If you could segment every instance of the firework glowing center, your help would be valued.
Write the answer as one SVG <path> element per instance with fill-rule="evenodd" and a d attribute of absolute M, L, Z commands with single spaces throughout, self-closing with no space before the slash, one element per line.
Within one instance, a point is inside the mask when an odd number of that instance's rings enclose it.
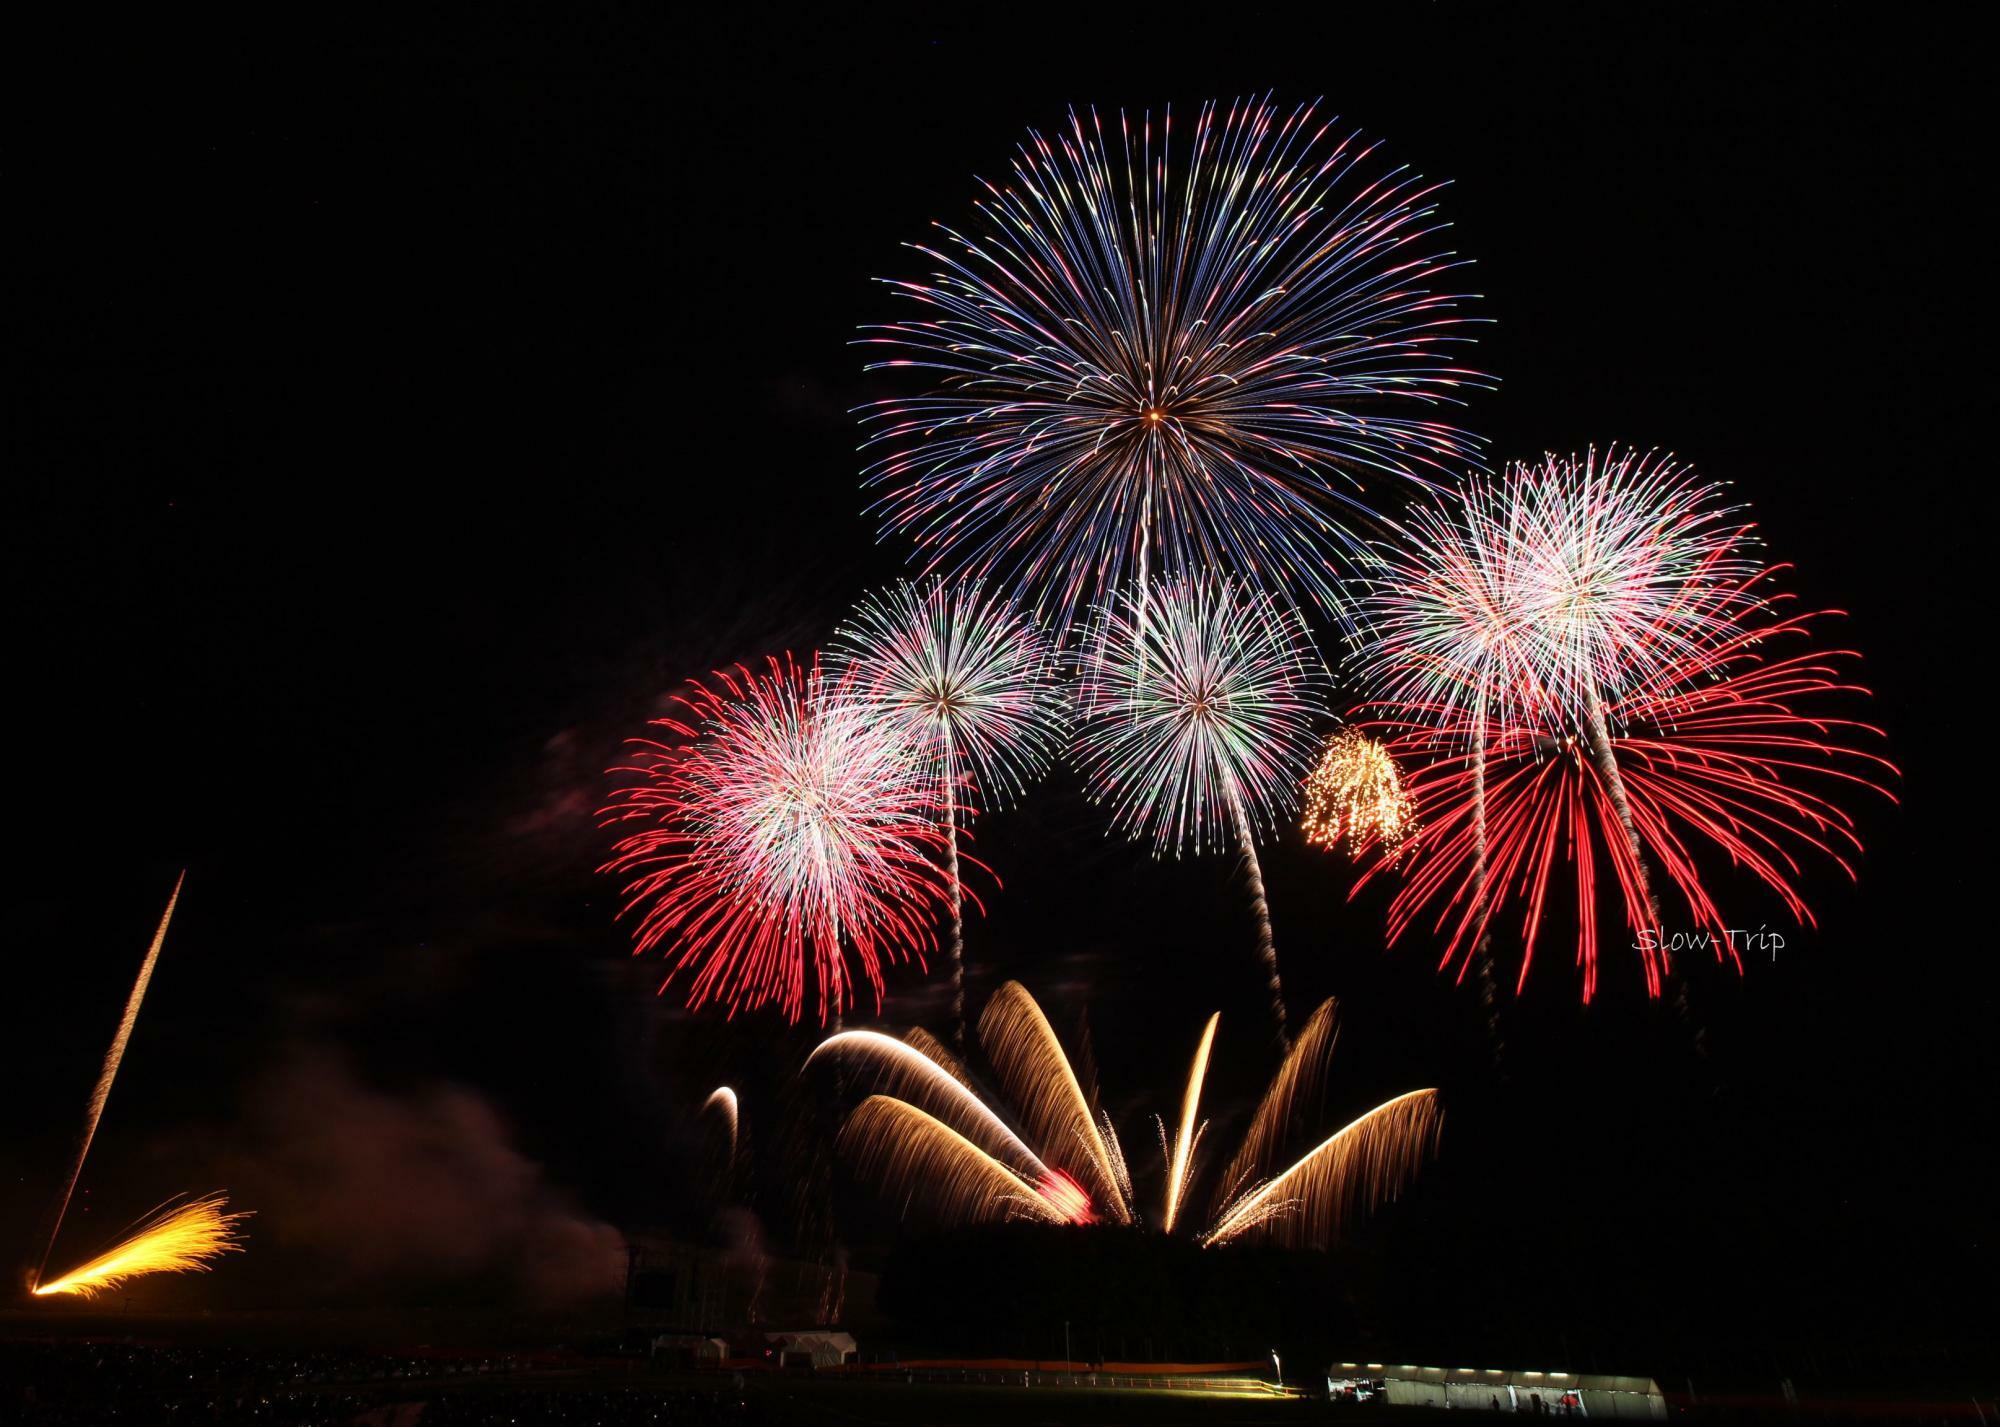
<path fill-rule="evenodd" d="M 1050 1170 L 1037 1182 L 1036 1189 L 1054 1217 L 1061 1222 L 1073 1225 L 1086 1225 L 1098 1222 L 1089 1195 L 1075 1179 L 1060 1170 Z"/>

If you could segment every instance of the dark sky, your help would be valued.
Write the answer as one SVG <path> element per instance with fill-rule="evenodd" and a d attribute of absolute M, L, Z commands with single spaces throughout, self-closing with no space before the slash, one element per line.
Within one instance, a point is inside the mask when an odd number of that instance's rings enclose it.
<path fill-rule="evenodd" d="M 1864 799 L 1861 882 L 1807 873 L 1822 925 L 1744 976 L 1698 971 L 1691 1026 L 1639 1002 L 1622 962 L 1587 1015 L 1554 954 L 1508 1019 L 1507 1077 L 1488 1075 L 1477 1018 L 1419 948 L 1382 952 L 1379 898 L 1343 907 L 1336 864 L 1280 849 L 1267 870 L 1295 1008 L 1342 994 L 1346 1107 L 1421 1082 L 1454 1095 L 1446 1159 L 1380 1232 L 1470 1322 L 1525 1306 L 1576 1332 L 1639 1271 L 1666 1314 L 1722 1339 L 1884 1303 L 1947 1320 L 1993 1261 L 1994 961 L 1978 914 L 1990 776 L 1978 757 L 1986 508 L 1953 426 L 1983 401 L 1958 356 L 1981 263 L 1961 243 L 1979 169 L 1965 157 L 1964 38 L 1843 6 L 1752 22 L 1696 6 L 1634 19 L 1447 6 L 1281 20 L 1245 6 L 1226 29 L 1023 18 L 1003 29 L 753 14 L 734 26 L 627 10 L 610 20 L 500 6 L 409 27 L 46 35 L 7 167 L 18 233 L 12 493 L 14 825 L 1 1204 L 8 1260 L 22 1259 L 157 906 L 182 865 L 189 890 L 85 1182 L 97 1218 L 121 1221 L 174 1189 L 265 1185 L 264 1241 L 326 1254 L 326 1234 L 380 1227 L 373 1204 L 312 1208 L 335 1226 L 316 1239 L 285 1185 L 326 1173 L 352 1198 L 393 1197 L 396 1135 L 463 1157 L 467 1181 L 506 1154 L 526 1222 L 700 1225 L 687 1120 L 710 1084 L 738 1080 L 755 1127 L 807 1042 L 768 1023 L 692 1024 L 652 998 L 595 879 L 597 773 L 675 681 L 731 660 L 814 644 L 860 592 L 902 568 L 863 516 L 850 408 L 873 393 L 848 342 L 931 219 L 955 219 L 1024 133 L 1078 104 L 1185 107 L 1249 92 L 1316 97 L 1433 178 L 1485 305 L 1479 364 L 1502 381 L 1466 418 L 1502 459 L 1614 440 L 1672 447 L 1748 499 L 1806 602 L 1842 608 L 1905 777 L 1899 808 Z M 1102 833 L 1063 780 L 981 834 L 1006 887 L 970 938 L 978 988 L 1019 975 L 1070 1019 L 1088 1003 L 1108 1097 L 1140 1144 L 1210 1009 L 1223 1008 L 1224 1099 L 1249 1095 L 1266 1069 L 1246 918 L 1224 859 L 1160 863 Z M 1779 908 L 1718 866 L 1734 923 L 1778 925 Z M 313 1147 L 343 1133 L 368 1167 L 314 1167 Z M 237 1292 L 270 1299 L 307 1291 L 245 1265 Z M 893 983 L 892 1020 L 936 1013 L 908 976 Z M 402 1293 L 392 1265 L 352 1292 Z M 507 1245 L 463 1261 L 505 1276 Z"/>

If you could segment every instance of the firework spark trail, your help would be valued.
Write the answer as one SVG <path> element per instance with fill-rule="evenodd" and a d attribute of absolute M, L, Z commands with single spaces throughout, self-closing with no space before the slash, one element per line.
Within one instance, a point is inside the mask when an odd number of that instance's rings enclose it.
<path fill-rule="evenodd" d="M 1587 700 L 1586 725 L 1589 750 L 1626 842 L 1638 891 L 1645 904 L 1653 928 L 1662 926 L 1659 903 L 1653 891 L 1643 845 L 1617 758 L 1602 699 L 1594 691 Z"/>
<path fill-rule="evenodd" d="M 1225 785 L 1229 808 L 1238 839 L 1250 900 L 1250 909 L 1258 933 L 1256 951 L 1267 976 L 1276 1041 L 1281 1055 L 1288 1054 L 1291 1044 L 1267 895 L 1250 822 L 1240 793 L 1233 781 Z"/>
<path fill-rule="evenodd" d="M 1216 1188 L 1218 1212 L 1251 1183 L 1269 1172 L 1277 1151 L 1288 1135 L 1302 1099 L 1317 1096 L 1338 1035 L 1336 1002 L 1330 998 L 1315 1009 L 1263 1095 L 1238 1150 L 1226 1168 Z"/>
<path fill-rule="evenodd" d="M 976 583 L 950 584 L 935 579 L 919 584 L 904 582 L 864 600 L 836 636 L 830 661 L 839 674 L 843 696 L 894 731 L 937 793 L 944 836 L 949 916 L 947 942 L 952 992 L 953 1039 L 961 1054 L 964 1046 L 963 886 L 959 848 L 959 817 L 969 812 L 960 790 L 973 786 L 989 809 L 1012 800 L 1045 771 L 1060 743 L 1063 713 L 1051 670 L 1055 651 L 1020 612 L 986 596 Z"/>
<path fill-rule="evenodd" d="M 252 1216 L 247 1212 L 226 1212 L 227 1199 L 218 1192 L 175 1206 L 163 1206 L 141 1221 L 128 1236 L 103 1253 L 51 1282 L 37 1284 L 32 1290 L 34 1296 L 70 1296 L 87 1299 L 116 1288 L 137 1277 L 159 1273 L 205 1271 L 222 1255 L 243 1250 L 238 1224 Z"/>
<path fill-rule="evenodd" d="M 95 1135 L 160 954 L 185 877 L 185 869 L 178 876 L 131 991 L 87 1104 L 84 1124 L 50 1222 L 50 1226 L 31 1287 L 40 1282 Z"/>
<path fill-rule="evenodd" d="M 1498 1069 L 1502 1047 L 1496 980 L 1493 973 L 1492 942 L 1489 913 L 1490 886 L 1486 768 L 1488 752 L 1487 705 L 1482 693 L 1474 713 L 1475 725 L 1471 755 L 1475 849 L 1470 892 L 1472 915 L 1478 927 L 1470 960 L 1476 979 L 1494 1065 Z M 1401 856 L 1403 842 L 1399 839 L 1390 852 L 1392 860 Z"/>
<path fill-rule="evenodd" d="M 738 1095 L 730 1086 L 720 1086 L 711 1092 L 702 1106 L 703 1113 L 715 1108 L 722 1116 L 727 1133 L 729 1167 L 733 1171 L 737 1152 L 740 1116 Z"/>
<path fill-rule="evenodd" d="M 1434 251 L 1437 188 L 1400 168 L 1368 176 L 1374 150 L 1304 106 L 1289 112 L 1252 100 L 1201 108 L 1183 158 L 1170 114 L 1124 117 L 1110 139 L 1098 113 L 1076 114 L 1053 140 L 1034 132 L 1018 151 L 1011 187 L 987 182 L 974 224 L 961 231 L 939 225 L 930 279 L 890 284 L 921 313 L 864 331 L 861 344 L 886 350 L 868 369 L 900 368 L 930 376 L 929 391 L 864 407 L 885 532 L 910 535 L 925 570 L 1004 578 L 1062 627 L 1137 576 L 1142 586 L 1218 568 L 1338 611 L 1333 560 L 1362 553 L 1347 523 L 1370 521 L 1363 476 L 1427 483 L 1432 473 L 1479 461 L 1477 440 L 1441 421 L 1401 416 L 1398 408 L 1454 402 L 1489 379 L 1453 363 L 1465 335 L 1459 296 L 1436 286 L 1461 260 Z"/>
<path fill-rule="evenodd" d="M 1207 1022 L 1191 1065 L 1177 1130 L 1171 1142 L 1165 1204 L 1162 1225 L 1164 1233 L 1173 1230 L 1191 1176 L 1193 1151 L 1200 1132 L 1196 1125 L 1200 1099 L 1210 1054 L 1219 1021 L 1219 1013 L 1213 1013 Z"/>
<path fill-rule="evenodd" d="M 1061 1045 L 1036 1001 L 1016 982 L 1002 985 L 985 1007 L 979 1022 L 979 1039 L 1029 1134 L 1057 1166 L 1075 1171 L 1112 1216 L 1122 1223 L 1132 1223 L 1133 1211 L 1120 1186 L 1130 1180 L 1100 1132 L 1089 1101 Z"/>
<path fill-rule="evenodd" d="M 831 1036 L 809 1053 L 807 1067 L 823 1055 L 861 1060 L 875 1070 L 877 1089 L 917 1103 L 924 1111 L 951 1124 L 955 1132 L 977 1141 L 983 1151 L 1007 1159 L 1022 1174 L 1041 1177 L 1049 1172 L 1047 1164 L 964 1082 L 963 1071 L 937 1061 L 921 1044 L 903 1041 L 875 1031 L 848 1031 Z"/>
<path fill-rule="evenodd" d="M 885 1095 L 869 1096 L 848 1118 L 840 1131 L 839 1144 L 863 1175 L 875 1179 L 892 1199 L 900 1200 L 906 1209 L 920 1194 L 945 1223 L 1025 1216 L 1051 1223 L 1075 1222 L 1088 1213 L 1088 1198 L 1076 1189 L 1081 1206 L 1058 1188 L 1066 1182 L 1051 1172 L 1041 1179 L 1027 1180 L 946 1124 L 913 1105 Z"/>
<path fill-rule="evenodd" d="M 1075 752 L 1096 800 L 1110 803 L 1114 824 L 1154 844 L 1155 852 L 1235 848 L 1244 858 L 1262 963 L 1271 987 L 1278 1039 L 1286 1045 L 1285 1014 L 1268 905 L 1254 842 L 1258 826 L 1271 827 L 1288 810 L 1316 750 L 1315 726 L 1326 716 L 1327 674 L 1298 615 L 1268 596 L 1226 581 L 1202 580 L 1156 585 L 1148 608 L 1130 591 L 1102 610 L 1083 648 L 1074 684 L 1079 705 Z"/>
<path fill-rule="evenodd" d="M 1294 1243 L 1323 1244 L 1336 1234 L 1345 1212 L 1354 1202 L 1370 1207 L 1397 1196 L 1434 1148 L 1442 1117 L 1434 1089 L 1406 1092 L 1359 1117 L 1268 1182 L 1240 1196 L 1201 1241 L 1208 1246 L 1224 1244 L 1262 1227 L 1272 1229 L 1276 1236 Z"/>
<path fill-rule="evenodd" d="M 639 916 L 634 952 L 671 947 L 672 965 L 663 989 L 685 973 L 690 1008 L 720 1000 L 730 1012 L 773 1003 L 794 1023 L 803 1014 L 808 970 L 818 990 L 818 1020 L 838 1022 L 852 994 L 846 957 L 851 951 L 879 1006 L 884 965 L 907 957 L 920 963 L 933 942 L 930 917 L 949 897 L 930 854 L 941 845 L 935 784 L 920 777 L 920 765 L 890 727 L 871 718 L 817 668 L 801 669 L 791 658 L 766 660 L 766 669 L 722 671 L 677 700 L 684 714 L 654 721 L 665 737 L 638 741 L 632 764 L 612 771 L 633 781 L 615 790 L 601 823 L 622 832 L 601 872 L 627 877 L 623 913 Z"/>
<path fill-rule="evenodd" d="M 1625 836 L 1627 856 L 1613 859 L 1620 879 L 1636 892 L 1655 929 L 1662 925 L 1657 894 L 1614 746 L 1605 700 L 1641 687 L 1665 694 L 1678 670 L 1701 666 L 1714 647 L 1736 638 L 1746 617 L 1761 606 L 1760 565 L 1748 552 L 1749 528 L 1728 524 L 1737 511 L 1674 459 L 1613 448 L 1600 459 L 1593 447 L 1582 458 L 1547 456 L 1540 466 L 1514 469 L 1504 576 L 1518 641 L 1535 672 L 1543 712 L 1565 729 L 1582 723 L 1591 757 Z"/>
<path fill-rule="evenodd" d="M 962 1054 L 965 1036 L 963 885 L 958 847 L 957 808 L 955 780 L 947 775 L 942 781 L 943 821 L 945 829 L 946 859 L 949 900 L 949 931 L 947 949 L 950 971 L 951 1013 L 955 1046 Z M 940 734 L 948 765 L 951 758 L 951 738 L 948 725 Z"/>
<path fill-rule="evenodd" d="M 968 1089 L 972 1088 L 962 1060 L 929 1032 L 920 1027 L 913 1027 L 904 1033 L 903 1041 L 936 1065 Z"/>
<path fill-rule="evenodd" d="M 1363 682 L 1373 685 L 1383 700 L 1431 707 L 1448 723 L 1463 713 L 1470 730 L 1475 852 L 1471 874 L 1471 903 L 1482 928 L 1468 964 L 1475 969 L 1495 1062 L 1501 1050 L 1489 933 L 1484 927 L 1488 888 L 1485 782 L 1488 724 L 1497 700 L 1507 710 L 1542 697 L 1520 628 L 1523 615 L 1514 581 L 1513 549 L 1519 526 L 1518 473 L 1510 471 L 1506 483 L 1496 484 L 1475 476 L 1453 494 L 1412 514 L 1397 546 L 1382 551 L 1362 605 L 1365 633 L 1358 650 Z M 1404 839 L 1383 840 L 1392 859 Z"/>
<path fill-rule="evenodd" d="M 1476 855 L 1478 777 L 1466 763 L 1461 732 L 1427 708 L 1394 711 L 1379 726 L 1408 766 L 1420 769 L 1411 786 L 1426 825 L 1389 913 L 1392 943 L 1424 920 L 1444 939 L 1441 968 L 1476 943 L 1502 902 L 1518 896 L 1524 904 L 1517 992 L 1526 982 L 1560 851 L 1573 860 L 1579 930 L 1576 956 L 1586 1002 L 1594 994 L 1598 970 L 1596 910 L 1599 857 L 1608 856 L 1629 926 L 1637 933 L 1661 924 L 1645 891 L 1667 885 L 1678 891 L 1696 928 L 1713 937 L 1717 958 L 1741 959 L 1696 861 L 1694 847 L 1707 843 L 1777 894 L 1794 921 L 1810 925 L 1812 914 L 1794 885 L 1801 852 L 1822 853 L 1853 877 L 1849 854 L 1861 847 L 1852 819 L 1835 797 L 1855 787 L 1890 796 L 1879 780 L 1895 766 L 1850 741 L 1881 738 L 1879 729 L 1820 709 L 1866 693 L 1844 670 L 1852 652 L 1815 650 L 1780 658 L 1781 641 L 1809 638 L 1813 614 L 1758 626 L 1666 673 L 1662 692 L 1640 690 L 1606 711 L 1605 725 L 1626 799 L 1622 814 L 1587 736 L 1553 740 L 1537 726 L 1498 723 L 1491 734 L 1486 783 L 1493 897 L 1483 908 L 1464 896 L 1465 871 Z M 1641 935 L 1638 948 L 1649 995 L 1659 996 L 1670 967 L 1663 947 Z M 1667 878 L 1661 885 L 1645 882 L 1631 834 Z"/>

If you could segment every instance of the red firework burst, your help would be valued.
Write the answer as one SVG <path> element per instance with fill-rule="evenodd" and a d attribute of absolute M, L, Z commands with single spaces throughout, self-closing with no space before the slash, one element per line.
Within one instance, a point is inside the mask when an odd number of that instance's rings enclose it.
<path fill-rule="evenodd" d="M 1677 890 L 1697 936 L 1741 970 L 1741 948 L 1703 878 L 1696 853 L 1704 843 L 1772 889 L 1797 924 L 1814 923 L 1797 881 L 1805 859 L 1823 855 L 1850 875 L 1861 845 L 1853 820 L 1837 801 L 1843 792 L 1863 788 L 1895 800 L 1881 780 L 1897 774 L 1889 761 L 1852 743 L 1882 737 L 1872 725 L 1819 711 L 1868 692 L 1848 676 L 1854 652 L 1810 650 L 1775 658 L 1771 643 L 1806 638 L 1822 611 L 1739 633 L 1704 653 L 1684 656 L 1605 711 L 1640 850 Z M 1636 943 L 1649 994 L 1658 996 L 1670 965 L 1669 948 L 1648 904 L 1649 883 L 1584 736 L 1556 736 L 1526 718 L 1505 718 L 1487 725 L 1484 798 L 1488 896 L 1476 892 L 1480 844 L 1477 742 L 1463 712 L 1405 703 L 1371 720 L 1403 767 L 1422 831 L 1404 850 L 1405 881 L 1390 905 L 1391 942 L 1421 922 L 1446 940 L 1439 967 L 1464 975 L 1485 932 L 1510 904 L 1519 911 L 1522 951 L 1516 991 L 1525 985 L 1551 890 L 1566 866 L 1574 875 L 1583 999 L 1594 996 L 1600 955 L 1596 910 L 1603 867 L 1608 866 Z M 1391 865 L 1378 856 L 1361 882 Z"/>
<path fill-rule="evenodd" d="M 632 741 L 636 754 L 612 774 L 625 779 L 601 814 L 602 824 L 621 833 L 601 871 L 626 878 L 623 915 L 636 914 L 635 953 L 665 947 L 673 964 L 661 991 L 685 974 L 690 1009 L 717 1001 L 734 1012 L 775 1002 L 794 1023 L 803 1015 L 810 965 L 821 1023 L 837 1019 L 852 1000 L 847 955 L 852 955 L 880 1007 L 884 965 L 923 957 L 932 944 L 932 917 L 947 902 L 948 890 L 933 855 L 942 847 L 936 784 L 883 720 L 871 720 L 824 682 L 818 665 L 803 669 L 788 655 L 757 671 L 740 665 L 694 684 L 673 715 L 653 721 L 656 736 Z"/>

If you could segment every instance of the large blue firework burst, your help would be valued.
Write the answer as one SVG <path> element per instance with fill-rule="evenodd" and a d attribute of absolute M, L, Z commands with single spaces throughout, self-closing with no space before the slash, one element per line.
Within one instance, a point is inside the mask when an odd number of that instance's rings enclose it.
<path fill-rule="evenodd" d="M 935 265 L 929 279 L 891 284 L 920 310 L 864 332 L 862 343 L 882 350 L 869 368 L 916 368 L 929 388 L 864 408 L 884 532 L 912 537 L 923 570 L 1008 583 L 1061 628 L 1126 584 L 1185 578 L 1219 570 L 1337 614 L 1341 568 L 1361 550 L 1352 528 L 1369 523 L 1371 485 L 1479 465 L 1479 442 L 1438 415 L 1486 377 L 1457 364 L 1468 335 L 1450 276 L 1461 261 L 1438 249 L 1437 185 L 1374 161 L 1374 148 L 1306 104 L 1289 111 L 1255 99 L 1202 107 L 1189 132 L 1170 115 L 1074 113 L 1053 139 L 1034 132 L 1016 153 L 1011 183 L 986 183 L 972 223 L 915 248 Z"/>

